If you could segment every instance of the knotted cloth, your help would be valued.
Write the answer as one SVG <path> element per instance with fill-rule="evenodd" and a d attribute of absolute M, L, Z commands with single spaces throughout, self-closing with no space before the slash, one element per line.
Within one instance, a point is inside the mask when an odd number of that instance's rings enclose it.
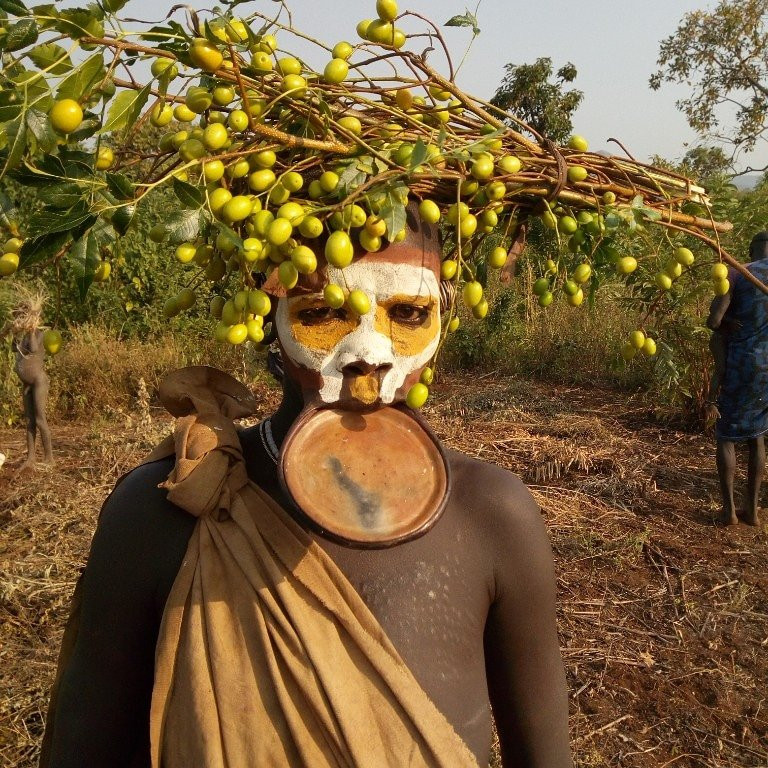
<path fill-rule="evenodd" d="M 366 605 L 333 561 L 297 522 L 247 477 L 234 419 L 251 413 L 254 403 L 241 383 L 214 369 L 198 367 L 172 373 L 161 388 L 161 400 L 178 419 L 174 435 L 149 456 L 153 460 L 176 453 L 176 464 L 165 485 L 170 500 L 199 519 L 167 601 L 158 638 L 150 727 L 152 767 L 161 768 L 478 768 L 474 756 L 424 692 Z"/>

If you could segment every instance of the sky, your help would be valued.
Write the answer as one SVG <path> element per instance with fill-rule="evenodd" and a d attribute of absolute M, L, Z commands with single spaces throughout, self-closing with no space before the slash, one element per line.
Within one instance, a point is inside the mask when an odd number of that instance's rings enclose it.
<path fill-rule="evenodd" d="M 607 144 L 607 138 L 617 137 L 638 160 L 648 160 L 654 153 L 669 159 L 680 159 L 688 148 L 702 143 L 674 104 L 688 92 L 684 86 L 665 85 L 658 91 L 649 90 L 648 79 L 655 70 L 660 41 L 673 33 L 686 11 L 712 8 L 716 3 L 700 0 L 584 0 L 573 4 L 558 0 L 535 0 L 524 5 L 520 0 L 482 0 L 477 14 L 481 31 L 456 79 L 458 85 L 469 93 L 489 100 L 504 77 L 504 64 L 531 63 L 543 56 L 552 58 L 555 71 L 568 61 L 575 65 L 579 74 L 573 86 L 584 92 L 584 99 L 573 120 L 575 132 L 586 136 L 593 151 L 621 152 L 615 144 Z M 355 26 L 360 19 L 375 16 L 375 0 L 331 0 L 286 0 L 292 12 L 295 27 L 330 44 L 343 39 L 356 43 Z M 453 15 L 465 13 L 464 0 L 400 0 L 400 10 L 413 9 L 441 25 Z M 130 0 L 122 14 L 136 18 L 160 20 L 174 3 L 167 0 Z M 457 64 L 472 36 L 468 29 L 444 28 L 444 33 Z M 742 156 L 736 164 L 740 171 L 749 163 L 756 168 L 768 164 L 768 145 L 751 156 Z M 251 9 L 271 13 L 279 7 L 271 0 L 257 0 L 237 6 L 242 16 Z M 214 1 L 187 0 L 188 6 L 209 9 Z M 446 74 L 444 63 L 435 52 L 429 62 Z M 309 56 L 310 63 L 323 66 L 324 58 Z"/>

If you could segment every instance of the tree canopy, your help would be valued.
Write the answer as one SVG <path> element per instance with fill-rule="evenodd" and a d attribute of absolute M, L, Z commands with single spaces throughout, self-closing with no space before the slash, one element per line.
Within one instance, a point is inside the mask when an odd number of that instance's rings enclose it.
<path fill-rule="evenodd" d="M 658 63 L 660 69 L 650 77 L 651 88 L 658 89 L 665 83 L 680 83 L 689 86 L 691 95 L 678 101 L 677 106 L 685 114 L 690 126 L 703 135 L 724 140 L 743 150 L 752 150 L 766 131 L 768 116 L 768 33 L 764 22 L 768 13 L 768 0 L 722 0 L 713 11 L 694 11 L 685 15 L 674 33 L 661 42 Z"/>

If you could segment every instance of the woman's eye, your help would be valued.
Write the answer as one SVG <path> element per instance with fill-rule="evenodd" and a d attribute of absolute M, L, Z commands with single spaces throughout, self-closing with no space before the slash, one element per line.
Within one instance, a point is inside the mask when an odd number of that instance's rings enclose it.
<path fill-rule="evenodd" d="M 346 312 L 343 308 L 339 309 L 335 309 L 328 306 L 318 306 L 320 307 L 310 308 L 299 311 L 298 318 L 303 325 L 314 325 L 338 319 L 346 319 Z"/>
<path fill-rule="evenodd" d="M 396 304 L 389 309 L 389 316 L 393 321 L 406 324 L 420 325 L 426 321 L 429 315 L 429 308 L 425 306 L 406 304 Z"/>

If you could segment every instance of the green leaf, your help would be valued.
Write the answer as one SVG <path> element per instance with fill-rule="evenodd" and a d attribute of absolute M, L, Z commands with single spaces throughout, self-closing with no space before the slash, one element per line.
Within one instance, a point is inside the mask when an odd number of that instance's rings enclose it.
<path fill-rule="evenodd" d="M 47 185 L 41 188 L 38 193 L 38 199 L 44 204 L 54 208 L 63 209 L 70 209 L 74 206 L 82 199 L 84 191 L 79 185 L 73 182 L 64 182 L 62 183 Z"/>
<path fill-rule="evenodd" d="M 105 73 L 102 53 L 98 52 L 88 58 L 65 78 L 59 86 L 56 99 L 73 98 L 77 100 L 84 96 L 88 96 L 94 87 L 103 80 Z"/>
<path fill-rule="evenodd" d="M 16 89 L 12 90 L 8 90 L 0 91 L 0 123 L 8 122 L 18 117 L 21 112 L 23 107 L 23 103 Z"/>
<path fill-rule="evenodd" d="M 467 27 L 472 29 L 475 36 L 479 35 L 481 30 L 478 25 L 478 21 L 476 16 L 467 10 L 464 15 L 458 15 L 454 16 L 445 22 L 444 26 L 459 27 Z"/>
<path fill-rule="evenodd" d="M 18 217 L 18 212 L 10 198 L 4 192 L 0 190 L 0 225 L 6 229 L 10 230 L 14 227 Z"/>
<path fill-rule="evenodd" d="M 8 171 L 18 167 L 21 163 L 27 140 L 26 129 L 26 124 L 20 120 L 5 126 L 8 143 L 7 148 L 7 156 L 3 170 L 0 174 L 0 178 L 5 175 Z"/>
<path fill-rule="evenodd" d="M 27 127 L 37 143 L 38 149 L 43 153 L 48 153 L 57 145 L 57 137 L 51 124 L 48 115 L 35 109 L 29 109 L 26 114 L 26 123 Z"/>
<path fill-rule="evenodd" d="M 106 177 L 107 185 L 111 193 L 119 200 L 129 200 L 134 198 L 134 190 L 133 183 L 125 175 L 114 173 L 106 173 Z"/>
<path fill-rule="evenodd" d="M 74 243 L 69 253 L 70 268 L 78 286 L 81 302 L 85 299 L 88 290 L 93 281 L 93 277 L 100 260 L 98 242 L 90 229 Z"/>
<path fill-rule="evenodd" d="M 4 11 L 12 15 L 20 16 L 24 16 L 29 13 L 27 9 L 20 0 L 0 0 L 0 10 Z"/>
<path fill-rule="evenodd" d="M 51 257 L 59 251 L 67 242 L 70 238 L 70 231 L 65 231 L 26 239 L 20 251 L 20 268 L 28 267 L 36 263 L 41 262 Z"/>
<path fill-rule="evenodd" d="M 395 190 L 389 189 L 386 193 L 385 201 L 380 210 L 378 215 L 385 221 L 387 229 L 387 238 L 391 241 L 406 225 L 406 210 L 399 193 Z"/>
<path fill-rule="evenodd" d="M 417 167 L 423 163 L 427 157 L 428 153 L 426 144 L 419 138 L 415 143 L 409 161 L 409 166 L 411 170 Z"/>
<path fill-rule="evenodd" d="M 103 14 L 97 5 L 91 4 L 88 9 L 77 8 L 62 10 L 58 15 L 58 20 L 55 25 L 56 29 L 66 35 L 75 39 L 87 36 L 98 37 L 103 36 L 104 28 L 101 21 Z"/>
<path fill-rule="evenodd" d="M 69 139 L 75 141 L 83 141 L 95 135 L 102 125 L 100 119 L 91 113 L 87 113 L 77 130 L 69 134 Z"/>
<path fill-rule="evenodd" d="M 54 3 L 47 3 L 34 6 L 30 9 L 30 15 L 35 17 L 41 30 L 51 29 L 55 26 L 58 15 Z"/>
<path fill-rule="evenodd" d="M 57 76 L 62 75 L 69 71 L 72 67 L 72 63 L 66 50 L 61 46 L 51 43 L 47 43 L 36 46 L 26 54 L 39 69 L 47 69 L 49 73 Z"/>
<path fill-rule="evenodd" d="M 22 49 L 30 45 L 36 41 L 38 37 L 38 26 L 34 19 L 25 18 L 18 21 L 8 29 L 3 42 L 3 48 L 6 52 L 10 52 Z"/>
<path fill-rule="evenodd" d="M 150 83 L 140 91 L 126 90 L 119 93 L 115 98 L 109 111 L 106 122 L 101 130 L 102 133 L 120 130 L 133 123 L 139 116 L 147 101 L 151 88 Z"/>
<path fill-rule="evenodd" d="M 164 222 L 167 229 L 168 242 L 174 246 L 186 241 L 191 241 L 195 239 L 200 231 L 201 223 L 201 211 L 188 209 L 173 214 Z"/>
<path fill-rule="evenodd" d="M 338 189 L 341 197 L 345 197 L 351 192 L 363 183 L 364 183 L 367 177 L 366 173 L 358 168 L 356 163 L 352 162 L 340 175 Z"/>
<path fill-rule="evenodd" d="M 81 201 L 70 209 L 65 211 L 54 209 L 46 208 L 34 214 L 30 218 L 27 226 L 28 236 L 33 237 L 39 237 L 58 232 L 67 232 L 81 225 L 91 217 L 86 201 Z"/>
<path fill-rule="evenodd" d="M 205 193 L 200 189 L 179 179 L 174 178 L 173 183 L 173 190 L 177 197 L 184 207 L 189 208 L 201 208 L 205 201 Z"/>

